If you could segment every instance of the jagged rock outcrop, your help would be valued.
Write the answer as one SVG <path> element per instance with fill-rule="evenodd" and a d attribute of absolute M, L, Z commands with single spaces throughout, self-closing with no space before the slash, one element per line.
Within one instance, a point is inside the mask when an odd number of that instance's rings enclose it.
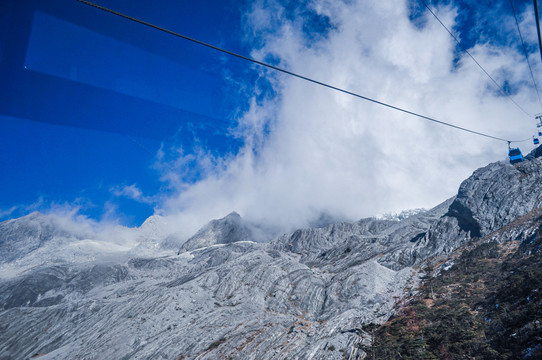
<path fill-rule="evenodd" d="M 506 162 L 496 162 L 477 170 L 461 184 L 458 194 L 444 217 L 436 224 L 422 241 L 423 246 L 417 249 L 417 255 L 424 258 L 433 253 L 449 253 L 472 237 L 480 237 L 485 236 L 509 224 L 516 219 L 542 206 L 542 157 L 533 158 L 533 160 L 511 165 Z"/>
<path fill-rule="evenodd" d="M 494 230 L 504 226 L 534 209 L 542 206 L 542 184 L 539 180 L 542 175 L 542 162 L 538 158 L 532 161 L 526 161 L 514 166 L 501 162 L 491 164 L 481 169 L 476 170 L 473 175 L 462 183 L 454 204 L 463 215 L 465 219 L 459 223 L 463 230 L 470 231 L 472 236 L 484 236 Z"/>
<path fill-rule="evenodd" d="M 364 324 L 385 322 L 393 312 L 396 301 L 415 292 L 424 264 L 446 259 L 456 249 L 477 236 L 488 237 L 541 206 L 542 156 L 514 166 L 497 162 L 478 170 L 461 185 L 458 195 L 431 210 L 414 215 L 400 221 L 365 219 L 352 223 L 338 223 L 326 227 L 302 229 L 266 243 L 255 243 L 250 229 L 236 213 L 210 223 L 182 246 L 179 253 L 107 263 L 43 265 L 0 282 L 0 358 L 27 358 L 35 354 L 44 354 L 43 359 L 81 358 L 90 359 L 112 358 L 253 359 L 362 359 L 370 338 Z M 4 229 L 14 224 L 3 223 Z"/>
<path fill-rule="evenodd" d="M 240 215 L 236 212 L 232 212 L 224 218 L 216 220 L 213 220 L 201 229 L 193 236 L 186 241 L 180 248 L 179 253 L 218 244 L 228 244 L 243 241 L 250 241 L 254 238 L 251 230 L 243 221 Z"/>

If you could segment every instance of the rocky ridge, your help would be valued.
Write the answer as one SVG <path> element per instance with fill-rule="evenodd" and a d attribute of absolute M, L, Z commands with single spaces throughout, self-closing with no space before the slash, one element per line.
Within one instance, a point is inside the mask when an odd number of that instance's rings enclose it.
<path fill-rule="evenodd" d="M 504 162 L 494 163 L 478 170 L 461 185 L 457 196 L 428 211 L 419 213 L 399 221 L 369 218 L 352 223 L 339 223 L 324 227 L 303 229 L 265 243 L 252 242 L 251 233 L 237 214 L 211 222 L 180 248 L 180 252 L 158 257 L 133 257 L 126 261 L 82 264 L 64 263 L 39 267 L 0 282 L 0 359 L 23 359 L 39 354 L 44 359 L 80 358 L 91 359 L 107 358 L 258 359 L 324 359 L 363 358 L 371 337 L 364 326 L 371 323 L 383 323 L 392 315 L 397 301 L 415 292 L 426 264 L 445 260 L 464 244 L 505 228 L 517 219 L 541 207 L 542 197 L 542 158 L 532 156 L 531 160 L 513 166 Z M 3 231 L 14 225 L 1 223 Z M 1 233 L 0 247 L 6 237 Z"/>

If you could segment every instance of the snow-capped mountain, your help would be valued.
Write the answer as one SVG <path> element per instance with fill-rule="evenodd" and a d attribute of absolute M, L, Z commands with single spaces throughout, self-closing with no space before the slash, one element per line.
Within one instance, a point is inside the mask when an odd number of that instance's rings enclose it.
<path fill-rule="evenodd" d="M 120 240 L 98 238 L 92 233 L 72 233 L 54 223 L 49 223 L 37 214 L 0 224 L 1 263 L 14 269 L 31 257 L 33 266 L 0 281 L 0 359 L 24 359 L 39 355 L 43 359 L 165 358 L 196 359 L 355 359 L 364 357 L 373 336 L 367 325 L 383 323 L 395 313 L 395 305 L 416 293 L 425 269 L 439 267 L 471 242 L 497 241 L 502 244 L 534 235 L 542 219 L 531 216 L 542 207 L 542 159 L 534 151 L 528 160 L 515 166 L 502 162 L 494 163 L 478 170 L 462 184 L 457 195 L 430 210 L 413 212 L 400 218 L 388 219 L 367 218 L 351 223 L 344 222 L 322 227 L 301 229 L 264 243 L 255 241 L 254 229 L 235 213 L 209 223 L 185 243 L 163 229 L 165 219 L 155 217 Z M 65 257 L 40 262 L 34 261 L 41 249 L 55 249 L 60 255 L 67 245 L 87 240 L 106 241 L 125 247 L 122 257 L 99 257 L 85 262 L 67 261 Z"/>
<path fill-rule="evenodd" d="M 21 218 L 7 221 L 0 223 L 0 279 L 12 277 L 34 268 L 52 265 L 79 264 L 86 263 L 91 264 L 97 261 L 118 261 L 140 256 L 155 256 L 177 250 L 185 241 L 169 231 L 167 220 L 160 216 L 155 215 L 146 220 L 139 228 L 129 228 L 113 224 L 105 225 L 99 225 L 85 219 L 78 219 L 71 216 L 64 216 L 53 214 L 42 214 L 37 211 Z"/>
<path fill-rule="evenodd" d="M 418 209 L 414 209 L 404 210 L 400 212 L 391 212 L 378 215 L 374 218 L 381 220 L 393 220 L 400 221 L 405 219 L 411 216 L 413 216 L 421 213 L 427 211 L 427 209 L 421 208 L 416 208 Z"/>
<path fill-rule="evenodd" d="M 52 215 L 43 215 L 37 212 L 35 212 L 19 219 L 6 221 L 0 224 L 0 233 L 2 234 L 0 240 L 0 262 L 4 263 L 13 261 L 23 258 L 33 252 L 48 245 L 52 241 L 59 241 L 81 240 L 91 236 L 92 232 L 87 228 L 69 229 L 60 217 Z"/>

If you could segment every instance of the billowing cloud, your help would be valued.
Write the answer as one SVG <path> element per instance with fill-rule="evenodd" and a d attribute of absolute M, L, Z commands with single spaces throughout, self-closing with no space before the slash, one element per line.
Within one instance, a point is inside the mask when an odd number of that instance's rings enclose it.
<path fill-rule="evenodd" d="M 255 96 L 248 111 L 240 118 L 238 131 L 247 144 L 236 157 L 216 160 L 203 153 L 179 157 L 177 164 L 188 161 L 206 164 L 204 176 L 196 182 L 181 182 L 176 173 L 168 172 L 164 178 L 174 178 L 178 192 L 163 203 L 161 211 L 173 217 L 188 234 L 212 218 L 221 217 L 234 210 L 250 221 L 282 231 L 305 225 L 325 214 L 334 217 L 352 220 L 385 212 L 418 207 L 431 207 L 455 194 L 461 181 L 479 166 L 506 159 L 507 144 L 442 126 L 288 76 L 261 70 L 270 80 L 277 96 L 263 100 Z M 411 19 L 407 1 L 313 1 L 297 9 L 286 8 L 276 1 L 257 1 L 246 17 L 247 41 L 260 46 L 252 52 L 255 58 L 279 62 L 281 67 L 354 92 L 453 124 L 500 137 L 518 139 L 530 136 L 534 122 L 498 91 L 488 78 L 465 53 L 456 53 L 456 43 L 435 19 L 427 12 L 415 21 Z M 529 112 L 536 112 L 536 100 L 526 62 L 516 46 L 500 46 L 481 41 L 469 50 L 497 81 L 506 81 L 513 91 L 513 99 Z M 452 27 L 458 14 L 457 9 L 448 5 L 437 9 L 440 18 Z M 517 31 L 511 25 L 511 14 L 501 14 L 492 21 L 504 23 L 507 31 Z M 534 41 L 534 26 L 522 24 L 526 39 Z M 537 73 L 540 67 L 533 54 L 532 62 Z M 520 143 L 524 151 L 530 147 Z"/>

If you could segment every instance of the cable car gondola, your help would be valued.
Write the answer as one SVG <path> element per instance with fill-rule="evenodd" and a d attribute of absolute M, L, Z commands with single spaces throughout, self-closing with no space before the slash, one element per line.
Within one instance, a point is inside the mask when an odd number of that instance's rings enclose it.
<path fill-rule="evenodd" d="M 510 163 L 513 164 L 515 164 L 524 161 L 523 155 L 522 154 L 519 148 L 509 148 L 509 155 Z"/>
<path fill-rule="evenodd" d="M 539 139 L 537 138 L 533 138 L 533 141 L 534 145 L 538 145 L 539 143 Z"/>

